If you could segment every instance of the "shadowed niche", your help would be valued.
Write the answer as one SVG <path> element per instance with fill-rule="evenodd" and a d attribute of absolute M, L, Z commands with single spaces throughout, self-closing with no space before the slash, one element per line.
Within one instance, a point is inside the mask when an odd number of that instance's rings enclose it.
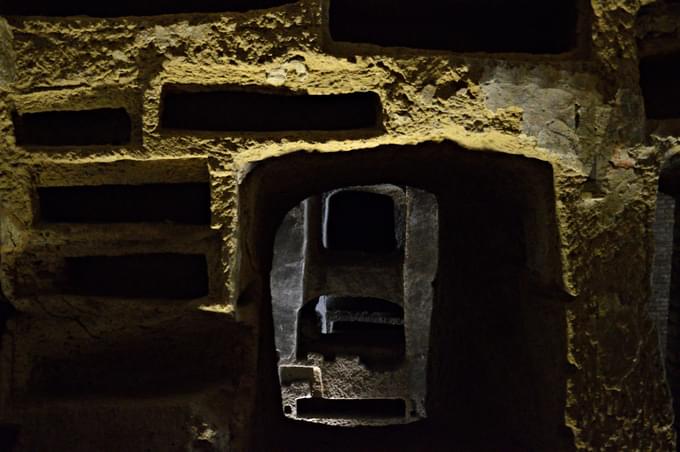
<path fill-rule="evenodd" d="M 113 2 L 96 2 L 81 0 L 65 0 L 61 1 L 45 0 L 3 0 L 0 4 L 0 15 L 47 16 L 83 16 L 106 17 L 141 16 L 186 13 L 205 13 L 234 11 L 239 12 L 276 7 L 296 2 L 296 0 L 158 0 L 137 1 L 133 0 L 125 0 Z"/>
<path fill-rule="evenodd" d="M 336 41 L 359 43 L 368 43 L 389 47 L 405 47 L 463 52 L 516 52 L 542 54 L 556 54 L 569 51 L 577 45 L 578 2 L 574 0 L 554 0 L 549 2 L 538 0 L 521 0 L 512 2 L 500 0 L 424 0 L 417 3 L 403 0 L 330 0 L 329 15 L 331 36 Z"/>

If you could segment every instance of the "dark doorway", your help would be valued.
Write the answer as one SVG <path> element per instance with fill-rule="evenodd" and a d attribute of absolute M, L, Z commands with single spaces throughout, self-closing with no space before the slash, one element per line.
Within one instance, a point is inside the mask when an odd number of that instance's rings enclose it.
<path fill-rule="evenodd" d="M 384 146 L 376 149 L 330 154 L 297 153 L 260 163 L 248 174 L 241 187 L 242 252 L 241 285 L 262 296 L 253 300 L 260 312 L 260 347 L 257 413 L 253 432 L 269 432 L 254 439 L 253 450 L 441 450 L 482 451 L 573 450 L 572 434 L 564 425 L 567 368 L 565 307 L 561 283 L 561 269 L 554 203 L 552 168 L 542 161 L 497 153 L 467 151 L 451 143 L 428 143 L 416 146 Z M 340 187 L 373 184 L 391 184 L 418 187 L 436 195 L 440 211 L 439 258 L 432 319 L 427 374 L 427 419 L 409 425 L 351 428 L 310 425 L 284 419 L 278 387 L 272 316 L 267 276 L 271 268 L 275 233 L 287 212 L 307 197 Z"/>

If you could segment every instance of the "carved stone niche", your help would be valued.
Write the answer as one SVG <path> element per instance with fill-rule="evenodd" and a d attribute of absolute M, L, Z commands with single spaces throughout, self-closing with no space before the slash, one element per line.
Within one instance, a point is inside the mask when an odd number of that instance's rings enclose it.
<path fill-rule="evenodd" d="M 426 378 L 434 282 L 438 264 L 438 204 L 435 195 L 411 187 L 382 184 L 378 185 L 345 187 L 310 197 L 288 212 L 276 235 L 271 282 L 273 314 L 283 413 L 291 419 L 338 426 L 405 424 L 425 418 Z"/>

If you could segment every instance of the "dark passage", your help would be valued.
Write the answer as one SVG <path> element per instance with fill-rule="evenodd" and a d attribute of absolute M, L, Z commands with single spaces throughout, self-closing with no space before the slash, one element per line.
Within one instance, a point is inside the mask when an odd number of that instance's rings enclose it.
<path fill-rule="evenodd" d="M 207 183 L 181 183 L 174 184 L 118 185 L 56 187 L 39 187 L 38 192 L 41 221 L 45 223 L 113 223 L 136 222 L 169 222 L 187 224 L 210 224 L 210 189 Z"/>
<path fill-rule="evenodd" d="M 520 0 L 511 2 L 500 0 L 425 0 L 418 2 L 402 0 L 330 0 L 330 32 L 334 41 L 360 42 L 386 46 L 394 46 L 466 52 L 515 52 L 545 54 L 565 53 L 575 47 L 577 26 L 577 5 L 575 0 Z"/>
<path fill-rule="evenodd" d="M 13 116 L 17 145 L 52 146 L 120 145 L 129 143 L 131 135 L 131 120 L 126 110 L 122 108 L 114 109 L 100 109 L 73 111 L 56 111 L 19 114 Z"/>
<path fill-rule="evenodd" d="M 370 253 L 388 253 L 395 250 L 397 245 L 395 228 L 394 205 L 392 198 L 386 195 L 361 191 L 344 190 L 334 194 L 328 199 L 326 224 L 325 225 L 325 246 L 329 249 L 341 251 L 360 251 Z"/>
<path fill-rule="evenodd" d="M 233 11 L 240 12 L 274 7 L 295 2 L 295 0 L 166 0 L 151 0 L 141 1 L 127 0 L 112 2 L 97 2 L 82 0 L 66 0 L 62 1 L 46 0 L 33 0 L 29 1 L 15 0 L 3 0 L 0 4 L 0 15 L 63 16 L 85 15 L 99 17 L 141 16 L 166 14 Z"/>
<path fill-rule="evenodd" d="M 388 301 L 368 298 L 352 297 L 333 297 L 323 296 L 308 303 L 298 311 L 297 355 L 303 358 L 310 352 L 320 353 L 331 360 L 337 355 L 346 355 L 359 356 L 362 363 L 371 368 L 395 366 L 404 360 L 405 348 L 404 313 L 401 307 Z"/>
<path fill-rule="evenodd" d="M 12 424 L 0 424 L 0 450 L 5 451 L 12 451 L 16 445 L 17 440 L 19 435 L 19 426 Z"/>
<path fill-rule="evenodd" d="M 159 253 L 118 256 L 90 256 L 66 258 L 66 280 L 63 285 L 64 292 L 81 295 L 141 298 L 193 299 L 208 295 L 208 274 L 205 256 L 184 254 Z"/>
<path fill-rule="evenodd" d="M 646 116 L 650 119 L 661 119 L 680 118 L 680 89 L 678 89 L 678 80 L 680 80 L 680 52 L 652 56 L 642 59 L 640 66 L 640 82 L 644 97 Z"/>
<path fill-rule="evenodd" d="M 379 125 L 381 106 L 379 96 L 371 92 L 362 92 L 338 95 L 316 95 L 298 94 L 284 91 L 274 92 L 264 92 L 233 90 L 221 90 L 193 92 L 175 88 L 166 88 L 163 93 L 161 127 L 167 129 L 224 132 L 245 132 L 308 131 L 336 131 L 375 128 Z"/>
<path fill-rule="evenodd" d="M 405 416 L 405 404 L 403 400 L 399 399 L 335 399 L 313 398 L 301 398 L 296 401 L 297 408 L 297 412 L 300 417 L 310 417 L 321 418 L 325 417 L 338 418 L 355 418 L 359 417 L 380 418 L 401 417 Z"/>
<path fill-rule="evenodd" d="M 559 286 L 561 275 L 552 170 L 549 164 L 521 157 L 467 151 L 447 142 L 398 147 L 392 146 L 335 154 L 302 152 L 261 163 L 244 181 L 240 198 L 251 208 L 240 224 L 259 272 L 270 274 L 276 231 L 287 212 L 309 196 L 343 187 L 385 184 L 416 187 L 436 195 L 439 215 L 439 249 L 428 353 L 426 419 L 406 425 L 342 429 L 287 420 L 281 412 L 273 322 L 271 316 L 261 318 L 270 347 L 263 347 L 259 431 L 272 431 L 271 438 L 256 438 L 260 443 L 251 450 L 330 451 L 422 450 L 433 451 L 572 451 L 574 441 L 564 423 L 567 371 L 565 297 Z M 398 357 L 400 340 L 394 336 L 382 343 L 375 338 L 390 336 L 400 325 L 383 309 L 386 319 L 367 336 L 365 323 L 377 323 L 370 313 L 351 306 L 326 306 L 326 323 L 354 321 L 358 324 L 339 323 L 337 333 L 323 334 L 323 309 L 317 309 L 314 298 L 298 311 L 298 345 L 332 359 L 332 352 L 359 355 L 362 363 L 371 357 Z M 264 313 L 272 308 L 264 301 L 261 308 Z"/>

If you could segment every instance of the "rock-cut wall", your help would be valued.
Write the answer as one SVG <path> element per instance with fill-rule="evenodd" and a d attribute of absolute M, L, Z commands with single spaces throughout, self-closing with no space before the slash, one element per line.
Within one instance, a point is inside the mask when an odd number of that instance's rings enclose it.
<path fill-rule="evenodd" d="M 74 0 L 4 0 L 0 10 L 0 449 L 21 451 L 328 450 L 674 450 L 673 412 L 656 327 L 650 316 L 653 227 L 660 168 L 672 161 L 679 148 L 680 13 L 677 2 L 645 0 L 470 1 L 232 0 L 81 2 Z M 410 383 L 427 390 L 412 423 L 347 428 L 288 419 L 282 409 L 270 281 L 277 229 L 289 211 L 306 199 L 346 187 L 382 184 L 416 188 L 435 195 L 439 211 L 436 262 L 421 262 L 437 274 L 422 291 L 433 298 L 429 342 Z M 356 392 L 361 363 L 330 357 L 335 398 Z M 407 317 L 400 331 L 411 341 Z M 377 263 L 367 260 L 365 279 Z M 368 415 L 359 410 L 342 416 Z"/>

